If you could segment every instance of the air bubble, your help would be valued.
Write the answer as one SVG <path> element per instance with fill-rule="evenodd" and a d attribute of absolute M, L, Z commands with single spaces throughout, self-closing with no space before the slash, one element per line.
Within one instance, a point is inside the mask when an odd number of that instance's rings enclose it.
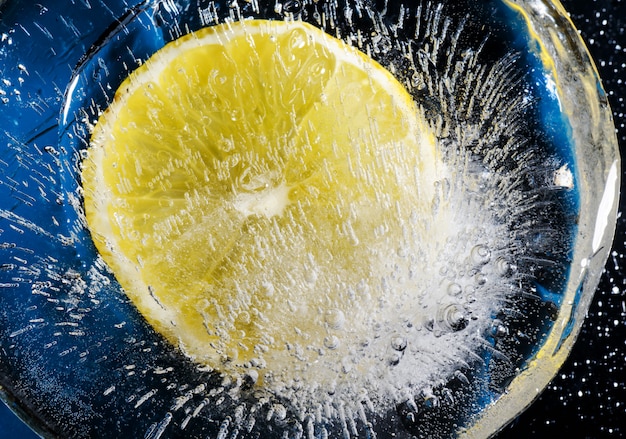
<path fill-rule="evenodd" d="M 507 336 L 509 334 L 509 330 L 508 329 L 500 320 L 497 319 L 493 321 L 490 332 L 493 337 L 500 338 Z"/>
<path fill-rule="evenodd" d="M 454 404 L 455 400 L 453 392 L 448 388 L 443 388 L 441 391 L 441 399 L 444 405 L 445 405 L 449 406 Z"/>
<path fill-rule="evenodd" d="M 450 305 L 442 309 L 440 313 L 440 322 L 443 328 L 447 329 L 454 332 L 460 331 L 464 329 L 468 326 L 469 321 L 465 314 L 463 309 L 457 305 Z"/>
<path fill-rule="evenodd" d="M 273 413 L 275 419 L 279 420 L 283 420 L 286 418 L 287 412 L 286 408 L 283 405 L 279 404 L 274 404 L 271 409 Z"/>
<path fill-rule="evenodd" d="M 427 393 L 423 395 L 422 404 L 425 408 L 430 409 L 434 409 L 438 408 L 440 404 L 440 400 L 437 396 L 432 394 L 433 393 Z"/>
<path fill-rule="evenodd" d="M 407 339 L 404 337 L 397 336 L 399 337 L 394 337 L 391 341 L 391 345 L 394 350 L 399 351 L 403 351 L 406 349 L 407 345 Z"/>
<path fill-rule="evenodd" d="M 454 376 L 457 380 L 466 385 L 469 385 L 470 383 L 469 379 L 468 378 L 464 373 L 459 370 L 458 370 L 454 372 Z"/>
<path fill-rule="evenodd" d="M 341 329 L 345 322 L 345 315 L 341 310 L 337 309 L 332 309 L 327 311 L 324 317 L 324 320 L 329 329 Z"/>
<path fill-rule="evenodd" d="M 457 283 L 453 283 L 449 284 L 447 289 L 447 293 L 452 296 L 457 296 L 461 294 L 463 290 L 461 286 Z"/>
<path fill-rule="evenodd" d="M 395 366 L 399 364 L 401 359 L 402 359 L 402 353 L 400 352 L 393 352 L 389 357 L 387 361 L 388 361 L 388 365 L 393 366 Z"/>
<path fill-rule="evenodd" d="M 253 385 L 257 382 L 259 378 L 259 374 L 256 370 L 252 369 L 252 370 L 247 371 L 245 375 L 244 376 L 244 382 L 248 385 Z"/>
<path fill-rule="evenodd" d="M 507 260 L 505 258 L 499 257 L 496 261 L 496 267 L 498 271 L 499 274 L 507 277 L 512 275 L 514 271 L 514 266 Z"/>
<path fill-rule="evenodd" d="M 408 254 L 408 250 L 406 246 L 399 246 L 397 250 L 397 256 L 401 258 L 405 258 Z"/>
<path fill-rule="evenodd" d="M 423 323 L 423 327 L 427 330 L 433 333 L 435 325 L 435 321 L 433 318 L 429 318 Z"/>
<path fill-rule="evenodd" d="M 487 277 L 481 273 L 479 273 L 474 276 L 474 281 L 476 285 L 481 286 L 486 284 L 487 282 Z"/>
<path fill-rule="evenodd" d="M 44 147 L 44 151 L 48 153 L 53 155 L 57 155 L 59 154 L 57 150 L 53 146 L 49 145 Z"/>
<path fill-rule="evenodd" d="M 237 319 L 238 323 L 245 325 L 249 324 L 251 321 L 251 317 L 249 313 L 245 311 L 238 313 Z"/>
<path fill-rule="evenodd" d="M 488 247 L 484 245 L 477 245 L 472 248 L 471 253 L 471 257 L 474 264 L 479 265 L 484 265 L 488 263 L 491 257 L 491 253 Z"/>
<path fill-rule="evenodd" d="M 339 338 L 333 335 L 324 338 L 324 346 L 329 349 L 333 350 L 337 348 L 339 346 L 340 342 Z"/>
<path fill-rule="evenodd" d="M 310 269 L 305 271 L 304 276 L 304 280 L 309 284 L 315 284 L 318 278 L 318 274 L 316 270 Z"/>
<path fill-rule="evenodd" d="M 261 293 L 266 297 L 271 297 L 274 295 L 275 289 L 273 284 L 269 282 L 263 282 L 261 286 Z"/>
<path fill-rule="evenodd" d="M 292 50 L 296 50 L 305 48 L 307 46 L 308 38 L 305 32 L 301 29 L 296 29 L 292 31 L 289 42 L 290 48 Z M 285 8 L 287 5 L 285 3 Z"/>
<path fill-rule="evenodd" d="M 293 14 L 297 14 L 301 12 L 303 8 L 303 3 L 299 0 L 287 0 L 283 5 L 282 10 L 286 13 Z"/>

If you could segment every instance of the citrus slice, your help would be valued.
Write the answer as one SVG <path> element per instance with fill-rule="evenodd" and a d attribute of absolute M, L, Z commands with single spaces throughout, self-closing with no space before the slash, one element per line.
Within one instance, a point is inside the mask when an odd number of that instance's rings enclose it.
<path fill-rule="evenodd" d="M 255 20 L 208 27 L 168 44 L 127 78 L 94 128 L 82 172 L 86 218 L 96 246 L 125 291 L 152 326 L 194 360 L 226 373 L 253 372 L 266 382 L 284 382 L 305 377 L 308 370 L 322 385 L 330 385 L 338 368 L 349 369 L 344 360 L 359 346 L 363 347 L 410 297 L 388 290 L 398 252 L 411 243 L 421 215 L 431 209 L 441 166 L 432 136 L 424 118 L 401 84 L 384 68 L 359 51 L 305 23 Z"/>

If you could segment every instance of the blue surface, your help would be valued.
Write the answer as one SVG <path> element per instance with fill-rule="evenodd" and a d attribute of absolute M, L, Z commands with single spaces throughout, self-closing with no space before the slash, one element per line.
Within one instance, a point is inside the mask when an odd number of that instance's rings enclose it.
<path fill-rule="evenodd" d="M 0 402 L 0 439 L 40 439 L 39 435 L 36 434 L 17 417 L 4 403 Z"/>

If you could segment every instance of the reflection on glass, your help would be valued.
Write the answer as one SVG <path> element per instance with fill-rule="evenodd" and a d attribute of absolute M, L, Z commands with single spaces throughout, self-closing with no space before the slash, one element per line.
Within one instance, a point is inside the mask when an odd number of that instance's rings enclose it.
<path fill-rule="evenodd" d="M 609 250 L 615 219 L 619 162 L 608 105 L 592 62 L 558 2 L 304 1 L 141 1 L 83 1 L 71 3 L 0 1 L 0 147 L 0 191 L 1 383 L 5 400 L 17 401 L 21 415 L 41 434 L 53 437 L 107 437 L 114 433 L 135 437 L 484 437 L 494 433 L 528 405 L 555 374 L 574 341 Z"/>

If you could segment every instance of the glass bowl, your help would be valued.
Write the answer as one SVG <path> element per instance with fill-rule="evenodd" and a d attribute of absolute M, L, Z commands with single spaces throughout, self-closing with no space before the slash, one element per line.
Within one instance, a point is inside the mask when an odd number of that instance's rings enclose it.
<path fill-rule="evenodd" d="M 489 437 L 526 409 L 552 379 L 572 348 L 596 287 L 613 238 L 619 188 L 619 154 L 607 100 L 591 58 L 559 2 L 546 0 L 457 2 L 401 1 L 373 2 L 289 0 L 285 2 L 180 0 L 143 1 L 101 0 L 21 2 L 0 1 L 0 148 L 0 332 L 0 388 L 3 399 L 38 433 L 45 437 L 276 437 Z M 405 86 L 435 133 L 437 145 L 452 173 L 437 183 L 438 202 L 449 203 L 449 214 L 460 229 L 446 231 L 434 248 L 442 252 L 429 258 L 429 292 L 415 295 L 429 303 L 413 321 L 407 317 L 414 304 L 409 301 L 382 337 L 391 336 L 390 351 L 403 358 L 388 363 L 384 353 L 361 347 L 364 356 L 381 357 L 377 372 L 389 370 L 390 381 L 384 376 L 373 381 L 355 373 L 337 374 L 337 382 L 351 384 L 315 397 L 298 387 L 262 389 L 242 377 L 223 375 L 215 365 L 197 364 L 150 326 L 128 298 L 94 246 L 83 211 L 80 172 L 92 126 L 111 101 L 123 80 L 166 44 L 203 27 L 249 19 L 303 20 L 363 51 L 388 70 Z"/>

